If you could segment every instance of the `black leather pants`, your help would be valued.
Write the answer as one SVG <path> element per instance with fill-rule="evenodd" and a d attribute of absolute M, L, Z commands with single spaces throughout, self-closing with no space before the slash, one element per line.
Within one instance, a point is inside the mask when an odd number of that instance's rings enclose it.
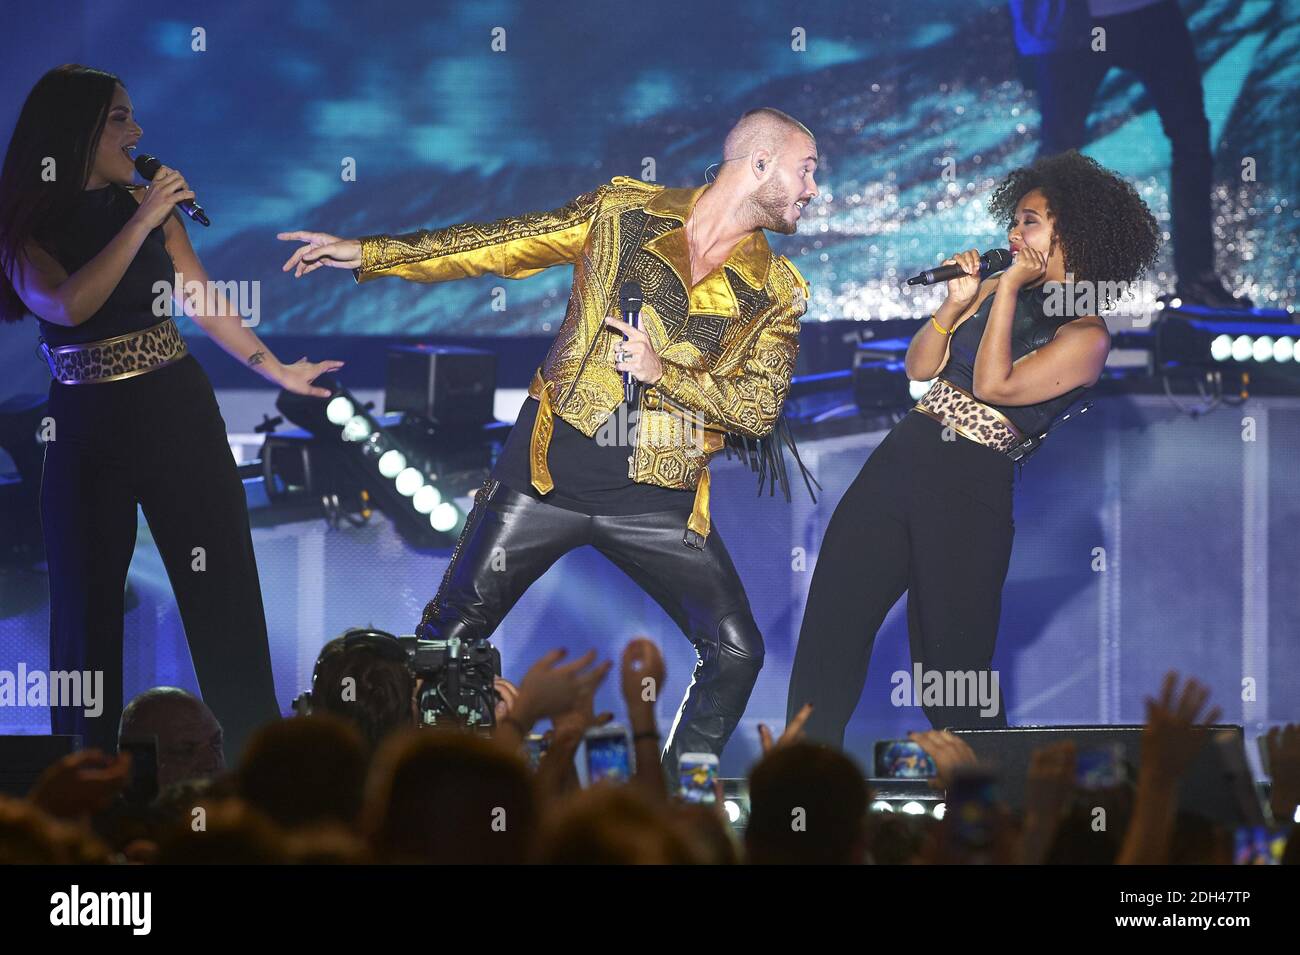
<path fill-rule="evenodd" d="M 535 500 L 492 479 L 480 489 L 439 591 L 425 611 L 419 634 L 424 638 L 473 640 L 490 636 L 521 595 L 564 554 L 584 544 L 594 546 L 656 600 L 692 643 L 699 657 L 692 680 L 665 743 L 662 760 L 665 772 L 675 776 L 679 755 L 690 752 L 721 753 L 743 713 L 764 659 L 764 646 L 742 584 L 715 526 L 700 550 L 682 542 L 685 516 L 677 510 L 631 515 L 589 515 Z"/>

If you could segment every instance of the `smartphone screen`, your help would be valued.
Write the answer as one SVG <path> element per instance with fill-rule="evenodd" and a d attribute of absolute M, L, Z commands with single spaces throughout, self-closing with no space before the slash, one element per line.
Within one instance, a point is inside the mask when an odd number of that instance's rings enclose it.
<path fill-rule="evenodd" d="M 1275 831 L 1263 826 L 1246 826 L 1235 829 L 1234 865 L 1269 865 L 1280 864 L 1286 847 L 1287 835 L 1286 829 Z"/>
<path fill-rule="evenodd" d="M 546 753 L 549 747 L 546 737 L 540 734 L 529 734 L 525 741 L 525 746 L 528 765 L 531 770 L 536 771 L 540 764 L 542 758 Z"/>
<path fill-rule="evenodd" d="M 992 773 L 977 767 L 963 767 L 956 772 L 947 792 L 945 820 L 950 825 L 954 841 L 957 845 L 967 849 L 986 849 L 992 844 L 997 823 L 996 808 L 996 778 Z"/>
<path fill-rule="evenodd" d="M 1076 784 L 1082 789 L 1093 791 L 1110 788 L 1122 785 L 1128 780 L 1127 767 L 1124 761 L 1124 750 L 1122 744 L 1115 743 L 1099 747 L 1079 750 L 1076 759 Z"/>
<path fill-rule="evenodd" d="M 708 753 L 684 753 L 679 760 L 679 794 L 687 803 L 716 803 L 715 781 L 718 769 L 718 759 L 716 755 Z"/>
<path fill-rule="evenodd" d="M 875 765 L 877 778 L 931 778 L 938 774 L 932 759 L 919 744 L 908 740 L 880 740 L 875 745 Z"/>
<path fill-rule="evenodd" d="M 601 781 L 624 782 L 631 778 L 630 748 L 627 734 L 622 731 L 611 731 L 607 728 L 586 735 L 585 742 L 588 782 L 591 786 Z"/>

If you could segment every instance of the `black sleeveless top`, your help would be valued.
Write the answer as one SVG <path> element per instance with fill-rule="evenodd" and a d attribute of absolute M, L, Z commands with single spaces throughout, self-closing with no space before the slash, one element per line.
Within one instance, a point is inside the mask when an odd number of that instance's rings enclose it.
<path fill-rule="evenodd" d="M 1048 294 L 1041 287 L 1021 289 L 1017 299 L 1011 330 L 1011 353 L 1013 362 L 1050 342 L 1060 326 L 1079 317 L 1075 314 L 1049 318 L 1044 312 L 1044 304 Z M 948 361 L 937 376 L 973 394 L 973 372 L 977 353 L 995 297 L 995 293 L 987 296 L 975 314 L 961 324 L 952 335 Z M 1088 391 L 1088 387 L 1080 386 L 1062 395 L 1033 405 L 1007 406 L 983 402 L 1001 413 L 1013 423 L 1025 437 L 1042 435 L 1054 420 Z"/>
<path fill-rule="evenodd" d="M 164 231 L 161 225 L 150 232 L 117 285 L 101 307 L 91 318 L 74 328 L 38 320 L 42 336 L 50 347 L 101 340 L 150 327 L 164 320 L 170 311 L 154 314 L 154 303 L 164 296 L 163 305 L 170 310 L 170 290 L 175 280 L 173 263 L 165 247 Z M 35 237 L 35 241 L 44 249 L 71 275 L 92 260 L 112 240 L 140 207 L 126 187 L 111 184 L 97 189 L 83 190 L 68 213 L 48 232 Z M 168 290 L 161 293 L 154 290 L 156 282 L 167 282 Z"/>

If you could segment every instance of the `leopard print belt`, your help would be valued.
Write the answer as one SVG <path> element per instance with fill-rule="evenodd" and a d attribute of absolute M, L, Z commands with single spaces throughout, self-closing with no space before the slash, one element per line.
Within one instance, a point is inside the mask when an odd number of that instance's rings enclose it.
<path fill-rule="evenodd" d="M 1006 452 L 1023 441 L 1020 431 L 1001 413 L 976 399 L 966 391 L 943 379 L 936 379 L 912 410 L 918 411 L 953 429 L 959 435 L 1000 452 Z"/>
<path fill-rule="evenodd" d="M 131 378 L 173 363 L 188 354 L 188 348 L 173 319 L 169 318 L 148 328 L 103 340 L 51 348 L 42 340 L 40 349 L 55 380 L 65 384 L 95 383 Z"/>

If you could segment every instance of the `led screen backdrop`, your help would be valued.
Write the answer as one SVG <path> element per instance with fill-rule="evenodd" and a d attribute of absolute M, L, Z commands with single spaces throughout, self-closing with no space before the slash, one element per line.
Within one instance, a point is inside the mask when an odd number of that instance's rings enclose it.
<path fill-rule="evenodd" d="M 261 334 L 545 334 L 561 316 L 570 275 L 563 267 L 517 284 L 490 277 L 432 290 L 392 280 L 357 288 L 339 272 L 294 283 L 278 271 L 289 250 L 273 233 L 298 226 L 355 234 L 394 232 L 553 208 L 619 173 L 678 186 L 700 184 L 731 122 L 746 109 L 766 103 L 794 113 L 815 131 L 821 148 L 823 199 L 808 212 L 799 235 L 773 241 L 807 275 L 816 292 L 806 320 L 923 314 L 935 292 L 900 293 L 899 280 L 955 249 L 992 245 L 999 237 L 983 208 L 994 179 L 1035 154 L 1040 120 L 1033 91 L 1024 86 L 1006 3 L 875 0 L 867 2 L 615 3 L 608 0 L 535 0 L 173 3 L 152 14 L 147 5 L 55 2 L 7 4 L 0 62 L 0 122 L 7 136 L 23 96 L 42 71 L 67 60 L 88 63 L 123 76 L 145 132 L 142 148 L 185 172 L 215 222 L 195 240 L 214 278 L 261 281 Z M 1187 0 L 1182 4 L 1197 44 L 1214 149 L 1219 266 L 1262 304 L 1288 305 L 1294 296 L 1300 210 L 1296 210 L 1300 0 Z M 1089 153 L 1133 178 L 1159 215 L 1167 218 L 1169 148 L 1149 99 L 1134 77 L 1113 70 L 1098 93 L 1088 126 Z M 505 310 L 492 309 L 496 287 L 506 288 Z M 1255 181 L 1242 182 L 1242 160 L 1251 160 Z"/>

